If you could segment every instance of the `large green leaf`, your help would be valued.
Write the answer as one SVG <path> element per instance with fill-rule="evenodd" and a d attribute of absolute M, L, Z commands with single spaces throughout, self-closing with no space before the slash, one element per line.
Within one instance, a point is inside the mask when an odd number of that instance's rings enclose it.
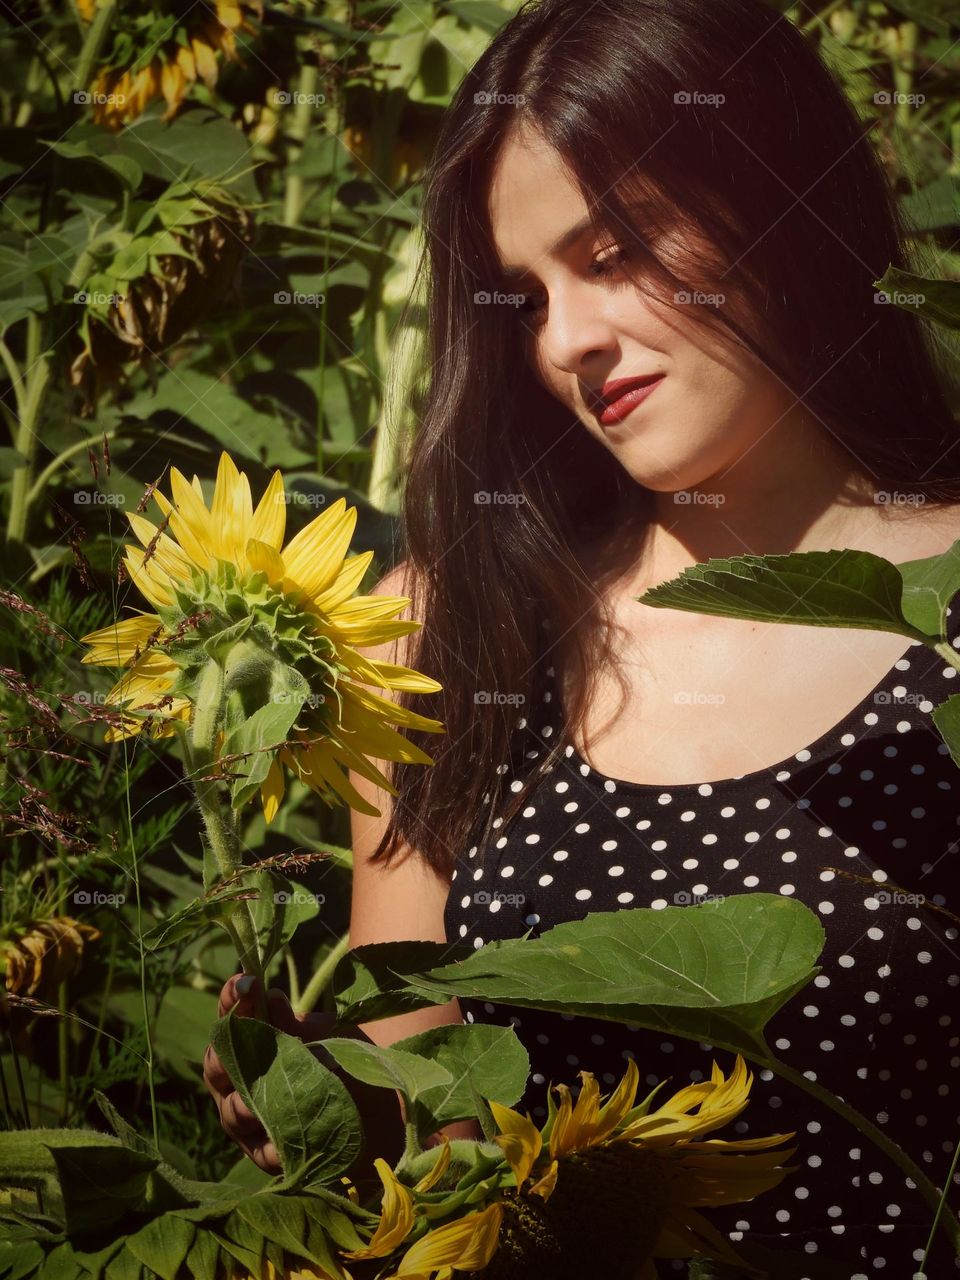
<path fill-rule="evenodd" d="M 874 282 L 875 287 L 888 295 L 893 304 L 952 329 L 960 328 L 960 282 L 927 278 L 889 266 L 881 280 Z"/>
<path fill-rule="evenodd" d="M 233 1009 L 215 1024 L 211 1040 L 238 1093 L 260 1120 L 277 1148 L 288 1186 L 309 1179 L 330 1183 L 348 1170 L 360 1150 L 362 1129 L 356 1108 L 344 1084 L 321 1064 L 303 1042 L 256 1018 L 237 1018 Z"/>
<path fill-rule="evenodd" d="M 952 598 L 960 589 L 960 539 L 945 552 L 931 557 L 899 563 L 897 567 L 904 584 L 902 607 L 904 617 L 928 636 L 946 639 L 946 611 Z"/>
<path fill-rule="evenodd" d="M 165 1214 L 148 1222 L 138 1231 L 127 1238 L 126 1247 L 132 1254 L 164 1280 L 180 1280 L 182 1267 L 193 1243 L 197 1230 L 195 1224 L 173 1214 Z"/>
<path fill-rule="evenodd" d="M 485 1102 L 492 1099 L 506 1106 L 513 1106 L 523 1095 L 530 1068 L 529 1055 L 513 1026 L 507 1027 L 478 1023 L 470 1025 L 444 1025 L 397 1042 L 393 1048 L 426 1057 L 447 1069 L 450 1081 L 424 1089 L 416 1100 L 416 1119 L 421 1142 L 446 1124 L 483 1115 Z"/>
<path fill-rule="evenodd" d="M 903 581 L 896 565 L 875 554 L 848 548 L 777 555 L 716 558 L 685 568 L 677 577 L 650 589 L 634 599 L 648 605 L 728 617 L 835 627 L 842 626 L 894 632 L 925 641 L 929 636 L 905 617 L 902 605 Z"/>
<path fill-rule="evenodd" d="M 427 1090 L 441 1086 L 453 1086 L 453 1077 L 447 1068 L 430 1059 L 394 1046 L 384 1047 L 351 1038 L 329 1037 L 322 1041 L 323 1048 L 329 1052 L 339 1065 L 357 1079 L 375 1086 L 395 1088 L 403 1095 L 409 1116 L 419 1097 Z"/>
<path fill-rule="evenodd" d="M 412 945 L 420 956 L 429 944 L 387 943 L 360 947 L 345 956 L 335 976 L 338 1018 L 354 1022 L 438 1003 L 460 996 L 635 1024 L 765 1058 L 769 1051 L 762 1034 L 767 1020 L 819 972 L 814 966 L 825 937 L 818 917 L 801 903 L 776 894 L 750 893 L 688 907 L 628 909 L 587 915 L 584 919 L 558 925 L 536 938 L 493 941 L 452 964 L 416 968 L 407 951 Z M 389 997 L 370 999 L 379 974 L 395 974 Z"/>

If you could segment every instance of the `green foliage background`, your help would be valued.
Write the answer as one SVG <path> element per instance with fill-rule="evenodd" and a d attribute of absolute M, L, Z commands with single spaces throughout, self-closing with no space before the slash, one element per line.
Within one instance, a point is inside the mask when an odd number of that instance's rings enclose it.
<path fill-rule="evenodd" d="M 228 1148 L 200 1074 L 220 984 L 236 968 L 232 947 L 215 926 L 152 954 L 142 935 L 196 896 L 177 851 L 196 855 L 200 835 L 171 746 L 162 741 L 104 745 L 96 714 L 111 679 L 80 665 L 77 638 L 140 600 L 117 573 L 125 518 L 172 463 L 210 486 L 222 448 L 249 474 L 256 493 L 279 466 L 296 496 L 288 521 L 294 530 L 343 492 L 360 513 L 355 547 L 378 552 L 366 588 L 390 564 L 404 440 L 414 428 L 409 391 L 424 374 L 419 299 L 403 314 L 417 252 L 422 173 L 445 105 L 462 76 L 517 5 L 511 0 L 410 0 L 406 4 L 297 1 L 245 7 L 248 29 L 237 30 L 235 58 L 219 50 L 216 83 L 178 84 L 175 76 L 137 113 L 110 128 L 90 96 L 110 71 L 173 62 L 198 16 L 186 3 L 21 4 L 0 33 L 0 405 L 6 436 L 0 448 L 0 509 L 4 538 L 0 624 L 0 786 L 0 944 L 22 938 L 38 920 L 67 915 L 101 931 L 62 980 L 53 964 L 30 998 L 0 1010 L 3 1127 L 100 1125 L 95 1088 L 149 1131 L 155 1111 L 163 1150 L 186 1177 L 254 1178 L 258 1171 Z M 946 0 L 832 2 L 783 8 L 829 61 L 865 120 L 915 233 L 916 265 L 927 275 L 960 281 L 960 47 Z M 348 816 L 295 787 L 270 830 L 252 809 L 243 837 L 254 858 L 334 847 L 334 855 L 304 867 L 301 883 L 319 899 L 298 918 L 272 976 L 302 1006 L 332 1003 L 323 978 L 345 947 L 351 868 Z M 960 366 L 941 329 L 944 365 L 960 386 Z"/>

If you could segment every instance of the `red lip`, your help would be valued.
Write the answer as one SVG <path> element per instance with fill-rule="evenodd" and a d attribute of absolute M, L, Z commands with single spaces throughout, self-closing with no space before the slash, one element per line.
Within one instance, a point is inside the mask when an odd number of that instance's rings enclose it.
<path fill-rule="evenodd" d="M 607 382 L 599 393 L 594 393 L 595 402 L 593 406 L 593 411 L 599 413 L 627 391 L 636 387 L 645 386 L 665 375 L 658 373 L 653 374 L 612 380 Z"/>

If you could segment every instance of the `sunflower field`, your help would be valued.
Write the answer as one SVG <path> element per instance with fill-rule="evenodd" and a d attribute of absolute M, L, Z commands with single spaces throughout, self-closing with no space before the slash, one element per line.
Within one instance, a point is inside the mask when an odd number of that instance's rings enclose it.
<path fill-rule="evenodd" d="M 568 1224 L 596 1181 L 624 1169 L 643 1190 L 629 1275 L 656 1280 L 650 1256 L 691 1257 L 690 1276 L 735 1276 L 745 1264 L 693 1206 L 721 1203 L 724 1154 L 705 1138 L 746 1107 L 751 1078 L 740 1053 L 763 1057 L 757 1029 L 732 1025 L 710 1079 L 669 1099 L 638 1099 L 635 1068 L 602 1104 L 588 1072 L 576 1106 L 567 1091 L 541 1130 L 513 1109 L 527 1079 L 522 1048 L 500 1028 L 451 1027 L 390 1053 L 347 1039 L 329 1041 L 331 1058 L 357 1079 L 402 1091 L 409 1121 L 402 1163 L 377 1162 L 379 1194 L 363 1201 L 347 1174 L 360 1143 L 360 1121 L 346 1087 L 301 1044 L 252 1019 L 217 1018 L 218 990 L 241 967 L 288 991 L 294 1009 L 383 1013 L 400 996 L 448 999 L 458 989 L 439 952 L 407 955 L 388 978 L 385 957 L 363 956 L 344 976 L 350 899 L 349 809 L 365 809 L 346 769 L 385 782 L 366 757 L 431 763 L 402 736 L 405 724 L 442 733 L 441 722 L 403 712 L 368 688 L 435 691 L 427 675 L 363 658 L 362 649 L 420 626 L 395 620 L 406 602 L 364 595 L 393 563 L 405 443 L 416 428 L 410 394 L 425 378 L 421 301 L 413 294 L 422 178 L 446 102 L 517 0 L 14 0 L 0 7 L 0 531 L 0 1277 L 192 1278 L 528 1275 L 530 1242 L 570 1266 Z M 873 137 L 933 276 L 960 285 L 960 25 L 951 0 L 820 0 L 782 7 L 836 70 Z M 217 1051 L 279 1148 L 285 1173 L 270 1179 L 228 1142 L 202 1080 L 202 1057 L 215 1027 Z M 785 1132 L 757 1141 L 740 1168 L 744 1198 L 775 1188 L 791 1152 Z M 813 970 L 819 940 L 801 905 L 778 899 L 776 910 L 803 941 L 777 989 L 784 1001 Z M 466 1116 L 481 1120 L 485 1142 L 422 1146 L 438 1126 Z M 723 906 L 745 939 L 759 895 Z M 960 383 L 954 295 L 941 339 Z M 644 913 L 621 912 L 624 948 Z M 610 1004 L 608 1017 L 641 1021 L 637 1008 Z M 497 1069 L 472 1061 L 484 1035 Z M 657 1202 L 669 1164 L 677 1198 Z M 550 1007 L 566 1008 L 557 977 Z M 678 1033 L 705 1037 L 694 1018 Z"/>

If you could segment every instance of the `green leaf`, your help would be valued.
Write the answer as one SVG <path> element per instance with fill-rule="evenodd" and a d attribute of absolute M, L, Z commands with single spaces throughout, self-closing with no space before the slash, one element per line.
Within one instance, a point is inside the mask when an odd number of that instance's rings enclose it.
<path fill-rule="evenodd" d="M 249 887 L 242 886 L 213 892 L 201 899 L 197 899 L 165 920 L 157 923 L 143 933 L 143 938 L 151 950 L 158 950 L 194 936 L 205 925 L 219 923 L 233 915 L 238 905 L 250 891 Z"/>
<path fill-rule="evenodd" d="M 264 704 L 225 738 L 220 756 L 241 756 L 241 759 L 229 761 L 229 769 L 236 777 L 231 785 L 232 804 L 237 808 L 253 797 L 266 777 L 277 749 L 286 742 L 301 711 L 308 690 L 305 682 L 302 690 L 285 690 L 283 699 Z"/>
<path fill-rule="evenodd" d="M 321 1265 L 325 1259 L 313 1255 L 306 1243 L 308 1232 L 308 1216 L 304 1201 L 296 1197 L 283 1195 L 261 1195 L 250 1198 L 238 1207 L 236 1213 L 245 1220 L 252 1229 L 260 1233 L 267 1240 L 273 1241 L 291 1254 Z"/>
<path fill-rule="evenodd" d="M 303 1042 L 257 1019 L 237 1018 L 233 1009 L 214 1026 L 210 1040 L 242 1099 L 258 1117 L 276 1146 L 286 1178 L 332 1182 L 350 1167 L 360 1150 L 362 1129 L 355 1104 L 343 1083 L 320 1063 Z"/>
<path fill-rule="evenodd" d="M 253 623 L 253 614 L 228 627 L 207 639 L 203 646 L 204 651 L 209 657 L 222 662 L 235 642 L 243 638 Z"/>
<path fill-rule="evenodd" d="M 123 1247 L 107 1265 L 104 1272 L 104 1280 L 139 1280 L 143 1272 L 143 1267 L 139 1260 L 130 1253 Z"/>
<path fill-rule="evenodd" d="M 901 563 L 897 566 L 904 584 L 902 607 L 904 617 L 926 635 L 942 639 L 946 639 L 946 611 L 953 597 L 960 589 L 960 539 L 945 552 L 934 556 Z"/>
<path fill-rule="evenodd" d="M 214 1234 L 206 1230 L 198 1230 L 184 1263 L 194 1280 L 218 1280 L 218 1265 L 220 1254 L 220 1249 Z"/>
<path fill-rule="evenodd" d="M 338 1019 L 344 1022 L 361 1023 L 423 1008 L 435 1003 L 431 995 L 413 989 L 411 984 L 414 976 L 450 961 L 467 961 L 476 949 L 466 944 L 417 941 L 413 942 L 372 944 L 351 949 L 340 960 L 335 971 L 332 984 L 337 1003 Z"/>
<path fill-rule="evenodd" d="M 948 748 L 954 763 L 960 766 L 960 693 L 952 696 L 935 708 L 930 715 Z"/>
<path fill-rule="evenodd" d="M 392 1046 L 386 1047 L 351 1038 L 330 1037 L 322 1040 L 322 1047 L 329 1052 L 339 1065 L 355 1078 L 375 1086 L 395 1088 L 402 1094 L 410 1114 L 419 1097 L 425 1090 L 439 1086 L 453 1086 L 453 1077 L 448 1069 L 424 1056 Z"/>
<path fill-rule="evenodd" d="M 427 1057 L 446 1068 L 451 1078 L 451 1084 L 425 1089 L 417 1100 L 417 1122 L 422 1142 L 442 1126 L 457 1120 L 479 1117 L 485 1112 L 485 1102 L 492 1099 L 506 1106 L 513 1106 L 523 1095 L 530 1069 L 529 1055 L 513 1026 L 505 1027 L 481 1024 L 440 1026 L 397 1042 L 391 1047 Z"/>
<path fill-rule="evenodd" d="M 196 1225 L 169 1212 L 149 1222 L 136 1233 L 128 1237 L 126 1246 L 134 1256 L 160 1276 L 162 1280 L 180 1280 L 181 1268 L 192 1245 L 197 1229 Z"/>
<path fill-rule="evenodd" d="M 46 1256 L 41 1273 L 45 1280 L 78 1280 L 83 1274 L 82 1268 L 77 1260 L 69 1240 L 65 1240 L 59 1245 L 52 1249 Z"/>
<path fill-rule="evenodd" d="M 889 266 L 881 280 L 874 282 L 874 287 L 887 294 L 895 305 L 952 329 L 960 328 L 960 282 L 927 278 Z"/>
<path fill-rule="evenodd" d="M 38 1271 L 45 1258 L 45 1251 L 35 1241 L 27 1241 L 16 1243 L 0 1240 L 0 1277 L 4 1280 L 22 1280 Z"/>
<path fill-rule="evenodd" d="M 376 1016 L 447 1001 L 458 996 L 636 1024 L 756 1056 L 769 1055 L 762 1031 L 768 1019 L 819 972 L 813 965 L 823 946 L 825 932 L 817 916 L 801 903 L 778 895 L 753 892 L 693 906 L 633 909 L 588 914 L 584 919 L 558 925 L 536 938 L 498 940 L 485 945 L 457 963 L 415 971 L 408 948 L 425 944 L 391 943 L 364 945 L 350 952 L 337 969 L 337 1013 L 340 1021 L 364 1021 L 374 973 L 404 974 L 390 1001 L 378 1001 Z"/>
<path fill-rule="evenodd" d="M 716 558 L 685 568 L 677 577 L 648 590 L 634 599 L 654 607 L 672 608 L 718 616 L 835 627 L 840 626 L 893 632 L 926 641 L 929 636 L 905 618 L 902 606 L 903 581 L 896 565 L 872 553 L 847 548 L 776 555 Z"/>

